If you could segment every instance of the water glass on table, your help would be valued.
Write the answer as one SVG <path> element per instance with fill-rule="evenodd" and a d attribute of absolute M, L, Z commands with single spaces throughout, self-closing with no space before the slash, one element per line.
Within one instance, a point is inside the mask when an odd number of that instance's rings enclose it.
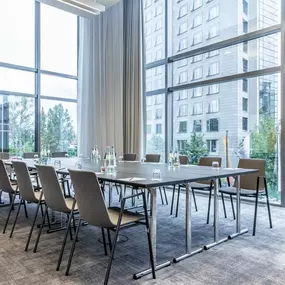
<path fill-rule="evenodd" d="M 152 180 L 161 180 L 161 170 L 159 169 L 154 169 L 152 173 Z"/>
<path fill-rule="evenodd" d="M 59 160 L 55 160 L 54 163 L 54 168 L 59 169 L 61 168 L 61 161 Z"/>

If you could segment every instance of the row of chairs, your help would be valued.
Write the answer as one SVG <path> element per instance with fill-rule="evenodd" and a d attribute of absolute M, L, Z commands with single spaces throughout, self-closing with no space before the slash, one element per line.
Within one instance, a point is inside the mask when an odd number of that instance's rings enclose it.
<path fill-rule="evenodd" d="M 27 252 L 31 240 L 38 215 L 41 209 L 42 221 L 35 243 L 33 252 L 36 252 L 39 245 L 41 235 L 46 219 L 50 227 L 50 222 L 48 210 L 59 212 L 67 216 L 67 225 L 58 260 L 56 270 L 59 270 L 68 236 L 68 233 L 73 241 L 65 274 L 68 276 L 80 228 L 82 221 L 101 228 L 105 256 L 107 253 L 107 244 L 105 234 L 105 230 L 107 232 L 110 254 L 109 261 L 106 272 L 104 284 L 108 283 L 111 268 L 113 260 L 119 232 L 122 227 L 144 224 L 146 228 L 147 238 L 149 247 L 150 261 L 152 268 L 153 279 L 155 277 L 155 273 L 151 241 L 149 231 L 149 224 L 146 200 L 144 192 L 142 192 L 122 198 L 121 204 L 121 208 L 107 208 L 98 180 L 95 173 L 82 171 L 69 170 L 71 180 L 76 198 L 66 197 L 65 198 L 56 171 L 52 166 L 40 165 L 36 166 L 40 179 L 42 190 L 35 192 L 27 166 L 24 161 L 14 161 L 12 162 L 17 180 L 17 186 L 13 187 L 6 171 L 4 163 L 0 159 L 1 190 L 12 196 L 12 200 L 10 208 L 3 231 L 5 233 L 15 201 L 15 196 L 20 196 L 20 201 L 10 235 L 12 237 L 18 218 L 21 207 L 28 202 L 37 204 L 36 212 L 33 221 L 28 237 L 25 249 Z M 138 214 L 125 210 L 125 205 L 128 199 L 131 199 L 135 197 L 141 197 L 143 201 L 144 214 Z M 113 242 L 111 239 L 111 231 L 115 232 Z M 77 220 L 75 216 L 80 216 Z"/>

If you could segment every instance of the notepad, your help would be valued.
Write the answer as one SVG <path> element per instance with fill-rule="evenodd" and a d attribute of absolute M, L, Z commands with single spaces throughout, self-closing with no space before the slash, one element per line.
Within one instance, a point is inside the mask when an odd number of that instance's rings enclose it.
<path fill-rule="evenodd" d="M 118 180 L 125 181 L 137 181 L 146 180 L 146 178 L 132 177 L 128 177 L 130 178 L 123 178 Z"/>

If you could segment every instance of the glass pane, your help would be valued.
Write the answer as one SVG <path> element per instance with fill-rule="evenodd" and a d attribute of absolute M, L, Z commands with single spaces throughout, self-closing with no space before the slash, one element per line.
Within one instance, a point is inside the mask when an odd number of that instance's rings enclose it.
<path fill-rule="evenodd" d="M 34 13 L 35 1 L 33 0 L 22 0 L 4 1 L 0 0 L 0 37 L 1 41 L 0 48 L 0 62 L 5 62 L 13 64 L 31 67 L 34 67 L 35 61 L 35 25 L 34 21 L 35 17 Z"/>
<path fill-rule="evenodd" d="M 55 8 L 42 4 L 41 7 L 41 68 L 45 70 L 74 75 L 77 75 L 77 16 Z"/>
<path fill-rule="evenodd" d="M 280 33 L 264 37 L 257 40 L 253 40 L 246 43 L 246 50 L 245 47 L 245 43 L 218 50 L 213 51 L 182 60 L 177 61 L 173 63 L 173 85 L 175 86 L 193 82 L 201 81 L 209 79 L 222 77 L 239 73 L 259 70 L 261 69 L 275 67 L 280 65 L 279 47 L 280 37 Z"/>
<path fill-rule="evenodd" d="M 61 151 L 67 151 L 71 155 L 77 155 L 77 139 L 76 141 L 77 133 L 77 104 L 75 103 L 66 102 L 50 100 L 46 99 L 41 99 L 41 124 L 40 128 L 41 132 L 41 151 L 50 151 L 50 153 Z"/>
<path fill-rule="evenodd" d="M 146 121 L 146 153 L 156 153 L 161 155 L 161 161 L 164 161 L 165 141 L 165 94 L 158 94 L 160 95 L 146 96 L 146 114 L 147 112 Z"/>
<path fill-rule="evenodd" d="M 280 18 L 281 4 L 280 0 L 261 1 L 251 0 L 229 1 L 230 0 L 210 1 L 189 1 L 185 0 L 177 1 L 172 1 L 168 0 L 169 10 L 173 12 L 169 16 L 169 37 L 171 40 L 169 43 L 170 54 L 175 54 L 191 50 L 240 35 L 280 23 Z"/>
<path fill-rule="evenodd" d="M 35 76 L 34 73 L 30 72 L 23 71 L 11 69 L 9 68 L 0 67 L 0 90 L 23 93 L 34 94 L 35 92 L 35 87 L 34 80 Z"/>
<path fill-rule="evenodd" d="M 4 95 L 0 97 L 0 148 L 1 152 L 10 152 L 10 155 L 22 155 L 23 152 L 33 152 L 35 145 L 35 135 L 34 137 L 35 129 L 35 109 L 34 98 L 21 97 L 17 96 L 8 96 Z"/>
<path fill-rule="evenodd" d="M 199 87 L 199 92 L 197 92 L 197 88 L 193 89 L 185 90 L 173 93 L 173 103 L 172 107 L 173 117 L 173 145 L 168 146 L 171 149 L 178 149 L 181 154 L 188 155 L 190 163 L 198 163 L 200 157 L 205 155 L 220 156 L 222 159 L 222 165 L 229 167 L 237 167 L 239 159 L 246 157 L 266 159 L 266 173 L 270 197 L 273 202 L 280 202 L 280 188 L 278 188 L 279 178 L 280 128 L 280 112 L 279 108 L 280 96 L 280 81 L 279 74 L 273 74 L 255 78 L 251 78 L 246 81 L 247 88 L 243 89 L 245 84 L 243 80 L 208 86 Z M 188 93 L 188 96 L 181 100 L 181 92 Z M 188 113 L 182 112 L 185 108 L 186 104 Z M 228 149 L 226 149 L 226 136 L 228 140 Z M 228 151 L 228 161 L 225 159 Z M 194 96 L 198 93 L 200 96 Z"/>
<path fill-rule="evenodd" d="M 144 8 L 143 12 L 144 18 L 144 23 L 145 57 L 145 62 L 148 63 L 156 61 L 165 58 L 165 0 L 152 1 L 150 0 L 144 0 L 143 2 Z"/>
<path fill-rule="evenodd" d="M 164 66 L 159 66 L 152 68 L 146 70 L 146 92 L 151 91 L 159 89 L 165 88 L 165 66 L 163 65 Z"/>
<path fill-rule="evenodd" d="M 41 94 L 47 96 L 56 97 L 60 97 L 68 99 L 77 99 L 77 80 L 59 77 L 47 75 L 41 75 Z"/>

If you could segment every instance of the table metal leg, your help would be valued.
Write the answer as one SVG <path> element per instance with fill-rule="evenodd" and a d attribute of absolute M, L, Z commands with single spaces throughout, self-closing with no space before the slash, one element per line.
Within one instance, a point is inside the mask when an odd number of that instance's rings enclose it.
<path fill-rule="evenodd" d="M 150 207 L 151 211 L 150 226 L 150 232 L 152 245 L 154 262 L 156 271 L 163 268 L 171 265 L 170 261 L 157 265 L 157 261 L 156 257 L 157 255 L 156 248 L 156 244 L 157 238 L 156 240 L 157 226 L 157 192 L 156 188 L 152 188 L 151 190 L 150 188 Z M 152 272 L 151 268 L 145 270 L 135 274 L 133 276 L 134 279 L 138 279 L 142 277 L 152 273 Z M 147 190 L 148 189 L 144 190 L 147 191 Z"/>
<path fill-rule="evenodd" d="M 191 216 L 192 218 L 191 211 L 191 196 L 189 184 L 187 182 L 186 187 L 186 253 L 183 255 L 179 257 L 173 259 L 174 264 L 175 263 L 177 263 L 180 261 L 190 257 L 194 255 L 203 251 L 203 248 L 200 248 L 192 252 L 191 250 L 192 248 L 192 227 Z"/>
<path fill-rule="evenodd" d="M 236 178 L 236 233 L 231 234 L 231 235 L 227 238 L 232 239 L 238 236 L 248 232 L 248 229 L 245 229 L 241 230 L 241 226 L 240 211 L 240 176 L 239 174 Z"/>
<path fill-rule="evenodd" d="M 219 181 L 220 180 L 216 179 L 214 181 L 214 242 L 210 244 L 209 244 L 204 247 L 206 250 L 211 248 L 219 244 L 228 240 L 228 237 L 221 239 L 219 239 L 219 187 Z"/>

